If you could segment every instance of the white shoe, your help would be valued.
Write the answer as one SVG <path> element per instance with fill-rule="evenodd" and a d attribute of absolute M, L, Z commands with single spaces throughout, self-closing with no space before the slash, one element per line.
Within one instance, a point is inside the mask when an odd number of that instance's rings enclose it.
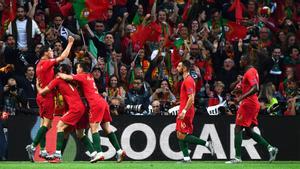
<path fill-rule="evenodd" d="M 229 161 L 224 162 L 227 164 L 237 164 L 242 162 L 242 160 L 238 158 L 235 158 Z"/>
<path fill-rule="evenodd" d="M 104 157 L 102 152 L 99 152 L 93 157 L 92 158 L 90 161 L 90 163 L 97 163 L 95 162 L 100 161 L 104 160 Z"/>
<path fill-rule="evenodd" d="M 277 149 L 279 148 L 273 147 L 272 148 L 271 147 L 269 151 L 270 157 L 269 162 L 271 162 L 275 160 L 279 150 Z"/>
<path fill-rule="evenodd" d="M 26 148 L 25 148 L 28 154 L 28 156 L 31 162 L 34 162 L 34 160 L 35 148 L 30 144 L 31 145 L 27 145 Z"/>
<path fill-rule="evenodd" d="M 116 153 L 116 158 L 118 163 L 122 162 L 126 156 L 126 152 L 123 150 L 122 149 L 122 153 Z"/>

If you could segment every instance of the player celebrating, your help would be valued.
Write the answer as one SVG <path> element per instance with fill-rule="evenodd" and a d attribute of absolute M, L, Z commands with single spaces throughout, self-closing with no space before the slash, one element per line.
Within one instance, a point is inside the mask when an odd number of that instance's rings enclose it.
<path fill-rule="evenodd" d="M 68 107 L 68 111 L 62 116 L 57 125 L 57 135 L 56 152 L 51 156 L 49 156 L 49 159 L 53 160 L 57 160 L 57 162 L 60 162 L 62 158 L 61 151 L 63 146 L 64 136 L 65 129 L 69 126 L 75 126 L 80 120 L 84 114 L 85 112 L 85 107 L 81 100 L 80 96 L 76 88 L 73 87 L 72 84 L 68 83 L 60 78 L 58 78 L 58 77 L 51 81 L 49 85 L 42 89 L 39 85 L 37 79 L 37 87 L 38 93 L 44 96 L 46 94 L 52 91 L 56 88 L 58 89 L 58 90 L 62 95 Z M 86 135 L 83 134 L 83 130 L 76 130 L 77 137 L 81 140 L 86 147 L 89 152 L 93 152 L 91 156 L 95 156 L 96 155 L 96 151 L 94 151 L 92 144 Z M 60 72 L 70 74 L 70 69 L 66 66 L 68 65 L 60 65 L 59 70 L 60 68 Z"/>
<path fill-rule="evenodd" d="M 190 76 L 189 72 L 191 67 L 191 63 L 187 60 L 184 61 L 179 63 L 177 67 L 178 72 L 183 75 L 183 80 L 180 91 L 180 106 L 176 121 L 176 126 L 177 136 L 179 143 L 179 145 L 184 157 L 182 162 L 191 162 L 188 151 L 188 143 L 203 145 L 209 149 L 211 153 L 211 155 L 214 155 L 214 151 L 213 147 L 212 142 L 205 141 L 198 138 L 192 135 L 193 129 L 193 124 L 192 124 L 194 117 L 195 111 L 194 107 L 194 103 L 195 89 L 196 89 L 194 79 Z"/>
<path fill-rule="evenodd" d="M 235 135 L 235 149 L 236 153 L 235 158 L 230 161 L 225 162 L 234 164 L 242 162 L 241 157 L 242 131 L 244 129 L 254 140 L 268 149 L 270 156 L 270 162 L 275 160 L 278 152 L 277 148 L 272 146 L 261 136 L 253 131 L 253 127 L 258 125 L 257 116 L 260 109 L 260 105 L 258 101 L 258 97 L 256 93 L 258 92 L 259 88 L 259 78 L 257 70 L 250 64 L 250 57 L 243 55 L 240 61 L 240 66 L 245 69 L 245 73 L 243 77 L 241 85 L 242 91 L 242 95 L 237 98 L 236 102 L 240 103 L 240 106 L 238 110 L 236 118 Z"/>
<path fill-rule="evenodd" d="M 95 84 L 94 80 L 93 75 L 89 73 L 89 66 L 85 63 L 79 61 L 76 68 L 77 74 L 75 75 L 59 74 L 60 77 L 65 80 L 73 80 L 77 81 L 82 88 L 83 93 L 87 100 L 90 108 L 89 121 L 92 134 L 93 144 L 96 151 L 98 152 L 95 159 L 94 157 L 90 162 L 96 162 L 100 160 L 104 160 L 102 149 L 100 143 L 100 136 L 98 131 L 98 127 L 101 122 L 106 122 L 102 126 L 108 135 L 109 139 L 115 148 L 117 152 L 117 158 L 118 162 L 122 161 L 126 154 L 120 147 L 115 135 L 110 129 L 110 123 L 108 123 L 112 121 L 111 115 L 110 117 L 109 107 L 106 101 L 99 95 L 98 90 Z"/>
<path fill-rule="evenodd" d="M 35 138 L 34 139 L 32 144 L 26 146 L 26 150 L 28 153 L 29 159 L 34 163 L 34 153 L 37 145 L 40 144 L 41 150 L 40 157 L 45 158 L 49 155 L 46 150 L 44 150 L 46 143 L 45 137 L 46 133 L 51 126 L 51 123 L 53 119 L 54 107 L 54 94 L 51 92 L 42 97 L 39 93 L 36 98 L 39 109 L 41 120 L 41 125 Z M 68 44 L 66 48 L 60 56 L 56 58 L 53 58 L 53 52 L 51 48 L 46 46 L 42 47 L 40 52 L 42 56 L 36 68 L 36 75 L 40 82 L 40 86 L 43 88 L 47 86 L 51 81 L 54 77 L 54 66 L 68 57 L 72 46 L 74 42 L 74 38 L 70 36 L 68 38 Z"/>

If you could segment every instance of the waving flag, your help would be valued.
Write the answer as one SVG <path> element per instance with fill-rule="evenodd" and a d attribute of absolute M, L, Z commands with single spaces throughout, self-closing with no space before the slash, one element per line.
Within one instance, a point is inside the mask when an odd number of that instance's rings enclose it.
<path fill-rule="evenodd" d="M 109 1 L 107 0 L 75 0 L 73 3 L 73 7 L 75 14 L 76 19 L 78 19 L 80 27 L 81 26 L 83 26 L 89 22 L 100 19 L 105 19 L 107 16 L 107 12 L 109 8 Z"/>

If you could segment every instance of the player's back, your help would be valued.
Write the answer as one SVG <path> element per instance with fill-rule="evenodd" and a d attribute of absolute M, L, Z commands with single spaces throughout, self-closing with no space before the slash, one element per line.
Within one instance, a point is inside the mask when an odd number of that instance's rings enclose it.
<path fill-rule="evenodd" d="M 55 87 L 57 87 L 59 91 L 65 100 L 68 105 L 69 109 L 74 108 L 82 108 L 83 106 L 83 104 L 80 97 L 78 90 L 69 83 L 65 81 L 60 78 L 56 78 L 49 84 L 48 88 L 52 90 Z"/>
<path fill-rule="evenodd" d="M 85 96 L 90 106 L 94 105 L 98 105 L 104 99 L 99 95 L 98 90 L 94 81 L 92 74 L 88 73 L 81 73 L 73 76 L 74 80 L 78 81 L 82 88 L 84 96 Z"/>

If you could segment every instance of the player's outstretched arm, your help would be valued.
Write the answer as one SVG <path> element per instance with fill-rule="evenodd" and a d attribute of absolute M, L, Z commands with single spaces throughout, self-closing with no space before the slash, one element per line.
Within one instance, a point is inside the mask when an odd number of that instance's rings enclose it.
<path fill-rule="evenodd" d="M 74 42 L 74 38 L 71 36 L 69 36 L 68 39 L 68 44 L 66 48 L 59 57 L 56 58 L 56 60 L 58 63 L 62 61 L 66 58 L 67 58 L 69 54 Z"/>
<path fill-rule="evenodd" d="M 69 81 L 73 80 L 73 76 L 71 75 L 66 74 L 62 73 L 58 73 L 58 75 L 61 79 Z"/>

